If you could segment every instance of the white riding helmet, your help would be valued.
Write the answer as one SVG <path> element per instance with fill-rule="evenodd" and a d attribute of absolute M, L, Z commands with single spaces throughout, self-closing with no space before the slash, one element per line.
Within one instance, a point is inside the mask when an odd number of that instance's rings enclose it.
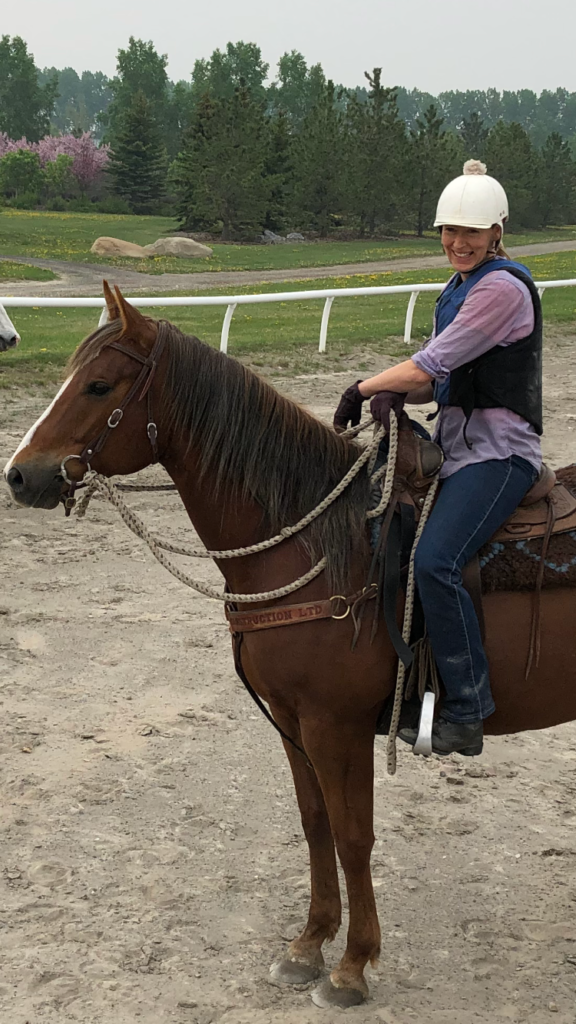
<path fill-rule="evenodd" d="M 462 175 L 452 180 L 444 189 L 439 199 L 434 226 L 453 225 L 481 229 L 487 229 L 498 223 L 502 230 L 509 214 L 508 200 L 504 189 L 496 179 L 488 175 L 486 165 L 477 160 L 468 160 L 464 165 Z"/>

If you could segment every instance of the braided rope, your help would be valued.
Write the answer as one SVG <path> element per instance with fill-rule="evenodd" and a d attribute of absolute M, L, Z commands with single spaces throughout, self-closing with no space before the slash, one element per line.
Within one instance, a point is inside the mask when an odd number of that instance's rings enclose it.
<path fill-rule="evenodd" d="M 408 645 L 410 638 L 412 624 L 415 594 L 415 576 L 414 567 L 416 550 L 431 510 L 439 483 L 438 475 L 429 488 L 422 510 L 410 556 L 406 592 L 404 618 L 402 632 L 402 638 Z M 389 775 L 394 775 L 396 771 L 397 760 L 396 753 L 396 743 L 401 710 L 404 697 L 404 688 L 406 669 L 404 663 L 399 659 L 394 699 L 387 746 L 387 770 Z"/>
<path fill-rule="evenodd" d="M 325 510 L 339 497 L 365 464 L 375 459 L 383 433 L 381 425 L 360 457 L 329 495 L 295 525 L 284 529 L 274 537 L 251 546 L 221 551 L 186 548 L 155 538 L 142 521 L 124 502 L 116 485 L 96 473 L 87 485 L 85 493 L 76 508 L 76 514 L 81 518 L 85 515 L 91 498 L 97 490 L 102 493 L 117 509 L 121 517 L 130 530 L 147 544 L 154 557 L 179 581 L 207 597 L 225 602 L 246 603 L 274 600 L 288 595 L 303 587 L 323 571 L 327 563 L 325 556 L 303 576 L 281 588 L 255 594 L 236 594 L 226 593 L 193 578 L 173 564 L 163 551 L 194 557 L 231 558 L 259 552 L 274 546 L 303 529 Z M 415 589 L 414 576 L 414 559 L 416 548 L 430 512 L 438 484 L 437 478 L 430 488 L 425 501 L 410 558 L 403 629 L 402 633 L 405 643 L 409 641 L 412 621 Z M 390 417 L 390 443 L 387 464 L 373 474 L 372 479 L 380 481 L 385 472 L 382 496 L 376 508 L 365 513 L 368 520 L 381 514 L 388 505 L 392 494 L 398 447 L 398 424 L 395 417 Z M 400 661 L 397 677 L 387 756 L 389 773 L 394 775 L 396 768 L 396 738 L 404 690 L 405 668 Z M 370 420 L 352 429 L 357 433 L 374 422 Z"/>
<path fill-rule="evenodd" d="M 336 501 L 370 459 L 376 455 L 385 430 L 380 425 L 375 431 L 373 438 L 349 470 L 336 486 L 316 507 L 295 524 L 284 528 L 275 536 L 252 545 L 234 549 L 212 550 L 184 547 L 155 538 L 155 542 L 158 547 L 175 554 L 191 557 L 204 557 L 216 559 L 229 559 L 259 553 L 279 544 L 307 527 Z M 78 503 L 76 514 L 82 519 L 86 513 L 88 504 L 96 490 L 100 490 L 99 483 L 102 478 L 96 475 L 87 486 L 85 493 Z M 394 464 L 397 450 L 397 423 L 391 419 L 391 448 L 392 446 L 392 437 L 395 427 L 396 441 L 393 460 Z M 358 431 L 370 425 L 372 419 L 365 424 L 353 429 Z M 109 485 L 117 489 L 119 485 Z"/>
<path fill-rule="evenodd" d="M 117 509 L 121 517 L 130 530 L 147 544 L 154 557 L 176 578 L 181 582 L 205 596 L 225 602 L 246 603 L 272 600 L 289 595 L 315 578 L 323 571 L 326 565 L 326 558 L 323 558 L 305 574 L 297 580 L 283 587 L 261 593 L 249 594 L 240 594 L 228 593 L 193 578 L 173 564 L 163 552 L 155 539 L 142 521 L 124 502 L 113 483 L 106 478 L 98 475 L 93 479 L 98 488 Z M 92 480 L 89 487 L 93 485 Z"/>
<path fill-rule="evenodd" d="M 389 447 L 388 459 L 385 466 L 372 475 L 373 483 L 377 479 L 381 479 L 382 474 L 385 473 L 385 478 L 380 501 L 374 509 L 367 511 L 366 518 L 368 520 L 375 518 L 382 514 L 388 506 L 392 495 L 398 450 L 398 424 L 395 416 L 390 416 Z"/>

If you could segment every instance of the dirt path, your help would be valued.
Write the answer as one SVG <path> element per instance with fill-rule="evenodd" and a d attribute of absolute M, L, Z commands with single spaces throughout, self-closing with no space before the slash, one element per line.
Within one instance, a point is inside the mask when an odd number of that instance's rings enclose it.
<path fill-rule="evenodd" d="M 278 740 L 234 676 L 221 607 L 186 591 L 158 566 L 107 505 L 96 501 L 86 521 L 65 520 L 61 514 L 17 509 L 0 490 L 0 698 L 4 714 L 0 743 L 0 1020 L 5 1024 L 163 1024 L 337 1024 L 345 1020 L 354 1024 L 574 1024 L 576 861 L 576 725 L 509 738 L 489 739 L 482 759 L 418 760 L 402 749 L 397 777 L 387 778 L 383 740 L 377 740 L 375 883 L 383 933 L 382 967 L 371 974 L 372 1002 L 347 1014 L 315 1010 L 308 993 L 276 989 L 268 983 L 268 966 L 303 922 L 308 898 L 307 857 L 286 760 Z M 574 336 L 556 339 L 546 350 L 546 453 L 556 465 L 574 460 L 576 450 Z M 359 375 L 351 364 L 350 372 L 276 381 L 282 388 L 329 416 L 344 385 Z M 0 420 L 0 456 L 7 457 L 47 400 L 6 391 Z M 176 497 L 141 495 L 130 501 L 149 521 L 181 536 L 188 528 Z M 344 931 L 327 951 L 328 965 L 334 965 L 343 948 Z M 213 568 L 201 562 L 197 571 L 213 577 Z"/>
<path fill-rule="evenodd" d="M 11 282 L 2 289 L 11 295 L 81 296 L 101 294 L 102 278 L 107 277 L 124 289 L 135 291 L 204 291 L 216 288 L 234 287 L 274 282 L 327 278 L 350 275 L 437 268 L 443 268 L 448 265 L 444 255 L 429 257 L 418 257 L 334 266 L 261 271 L 215 272 L 207 271 L 202 273 L 151 275 L 111 266 L 86 264 L 47 259 L 1 256 L 0 259 L 8 259 L 52 270 L 59 275 L 59 280 L 50 282 L 35 282 L 25 281 Z M 576 240 L 510 247 L 508 251 L 514 257 L 576 250 Z"/>

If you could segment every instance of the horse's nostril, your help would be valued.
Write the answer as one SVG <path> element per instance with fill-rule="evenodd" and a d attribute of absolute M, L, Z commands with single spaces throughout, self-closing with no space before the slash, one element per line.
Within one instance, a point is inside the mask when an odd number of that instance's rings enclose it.
<path fill-rule="evenodd" d="M 14 465 L 9 471 L 6 477 L 8 485 L 15 491 L 22 488 L 24 485 L 24 479 L 22 474 L 18 468 Z"/>

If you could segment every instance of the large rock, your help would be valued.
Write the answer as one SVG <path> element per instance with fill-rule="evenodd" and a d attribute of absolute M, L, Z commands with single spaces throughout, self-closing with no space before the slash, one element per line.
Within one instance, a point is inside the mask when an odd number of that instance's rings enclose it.
<path fill-rule="evenodd" d="M 145 258 L 149 255 L 145 248 L 136 244 L 112 237 L 102 236 L 95 240 L 90 250 L 93 254 L 104 256 L 127 256 L 139 258 Z"/>
<path fill-rule="evenodd" d="M 150 255 L 162 255 L 166 256 L 194 258 L 195 257 L 209 257 L 213 255 L 213 250 L 209 247 L 190 238 L 180 237 L 159 239 L 154 243 L 145 247 L 146 253 Z"/>

